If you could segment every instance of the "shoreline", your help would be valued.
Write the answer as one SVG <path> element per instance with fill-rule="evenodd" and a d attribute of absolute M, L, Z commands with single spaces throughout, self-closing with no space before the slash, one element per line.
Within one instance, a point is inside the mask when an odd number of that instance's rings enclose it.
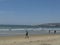
<path fill-rule="evenodd" d="M 0 36 L 0 40 L 6 39 L 4 40 L 10 39 L 21 38 L 25 39 L 25 35 L 15 35 L 11 36 Z M 55 35 L 60 36 L 60 34 L 41 34 L 37 35 L 36 33 L 36 35 L 32 34 L 34 35 L 29 35 L 29 38 L 34 37 L 34 38 L 37 37 L 46 37 L 55 36 L 57 36 Z"/>

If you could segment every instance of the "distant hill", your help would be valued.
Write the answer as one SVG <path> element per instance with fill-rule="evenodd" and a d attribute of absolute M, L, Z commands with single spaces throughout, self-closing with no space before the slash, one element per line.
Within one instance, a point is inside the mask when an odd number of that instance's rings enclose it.
<path fill-rule="evenodd" d="M 60 23 L 47 23 L 38 25 L 40 27 L 46 27 L 49 28 L 47 27 L 55 28 L 53 27 L 57 28 L 60 28 Z"/>

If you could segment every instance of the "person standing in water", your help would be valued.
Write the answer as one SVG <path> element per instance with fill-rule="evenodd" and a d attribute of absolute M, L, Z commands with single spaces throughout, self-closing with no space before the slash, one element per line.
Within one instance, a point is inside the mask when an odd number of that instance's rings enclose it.
<path fill-rule="evenodd" d="M 29 38 L 27 29 L 26 31 L 25 38 Z"/>
<path fill-rule="evenodd" d="M 49 35 L 51 31 L 49 29 Z"/>
<path fill-rule="evenodd" d="M 56 30 L 54 30 L 54 34 L 56 34 Z"/>

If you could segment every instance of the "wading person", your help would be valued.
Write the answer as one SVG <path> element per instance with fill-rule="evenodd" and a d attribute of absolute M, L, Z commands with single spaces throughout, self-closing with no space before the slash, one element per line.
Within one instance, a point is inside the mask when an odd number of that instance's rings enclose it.
<path fill-rule="evenodd" d="M 49 35 L 51 31 L 49 29 Z"/>
<path fill-rule="evenodd" d="M 29 38 L 28 31 L 26 31 L 25 38 Z"/>
<path fill-rule="evenodd" d="M 54 34 L 56 34 L 56 30 L 54 30 Z"/>

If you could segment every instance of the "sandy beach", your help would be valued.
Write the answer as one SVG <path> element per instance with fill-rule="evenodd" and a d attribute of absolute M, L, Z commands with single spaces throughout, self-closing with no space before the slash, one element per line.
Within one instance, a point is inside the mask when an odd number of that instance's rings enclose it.
<path fill-rule="evenodd" d="M 16 36 L 0 36 L 0 45 L 60 45 L 60 35 L 54 34 L 56 35 L 52 34 L 48 34 L 46 35 L 30 35 L 30 38 L 29 39 L 25 39 L 25 36 L 18 35 Z"/>

